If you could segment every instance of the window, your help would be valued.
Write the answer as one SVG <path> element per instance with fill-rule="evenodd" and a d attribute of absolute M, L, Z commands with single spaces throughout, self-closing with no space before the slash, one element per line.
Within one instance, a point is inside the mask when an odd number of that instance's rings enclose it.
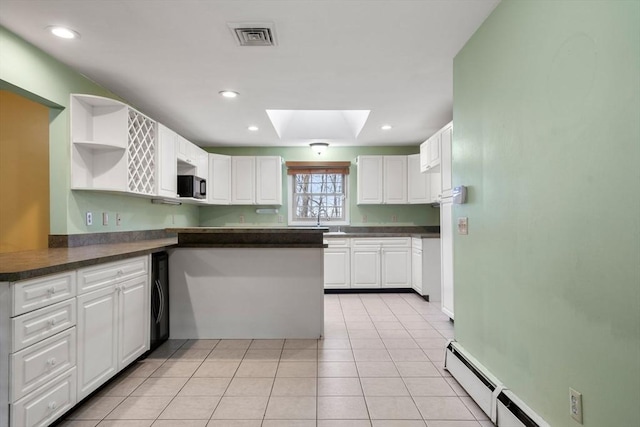
<path fill-rule="evenodd" d="M 319 222 L 324 225 L 331 224 L 348 224 L 348 203 L 346 187 L 348 186 L 348 168 L 327 167 L 327 163 L 322 163 L 323 167 L 318 166 L 318 162 L 312 164 L 316 167 L 310 167 L 311 163 L 303 163 L 299 162 L 297 167 L 292 167 L 288 163 L 289 186 L 290 192 L 289 223 L 295 225 L 315 225 Z"/>

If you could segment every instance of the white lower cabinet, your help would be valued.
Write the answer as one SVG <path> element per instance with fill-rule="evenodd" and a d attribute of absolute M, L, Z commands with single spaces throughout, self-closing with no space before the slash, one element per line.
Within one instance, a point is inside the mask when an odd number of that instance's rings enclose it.
<path fill-rule="evenodd" d="M 351 288 L 411 288 L 411 238 L 353 238 L 351 242 Z"/>
<path fill-rule="evenodd" d="M 17 427 L 48 426 L 60 416 L 72 408 L 77 403 L 76 390 L 76 368 L 74 367 L 62 375 L 37 390 L 11 405 L 10 417 L 12 426 Z"/>
<path fill-rule="evenodd" d="M 414 247 L 412 249 L 412 280 L 412 287 L 418 294 L 423 295 L 422 290 L 422 271 L 423 273 L 422 264 L 422 249 Z"/>
<path fill-rule="evenodd" d="M 342 238 L 340 239 L 327 239 L 328 243 L 328 247 L 324 251 L 324 287 L 327 289 L 334 289 L 332 288 L 342 289 L 349 288 L 351 283 L 351 260 L 349 242 L 349 238 Z"/>
<path fill-rule="evenodd" d="M 381 273 L 382 281 L 381 286 L 385 288 L 411 288 L 411 249 L 410 244 L 406 247 L 396 248 L 382 248 L 381 255 Z"/>
<path fill-rule="evenodd" d="M 77 349 L 78 359 L 78 394 L 80 399 L 84 398 L 116 373 L 118 368 L 117 359 L 117 308 L 118 298 L 115 284 L 102 289 L 78 296 L 78 345 Z"/>
<path fill-rule="evenodd" d="M 441 298 L 441 277 L 440 272 L 441 268 L 440 245 L 440 239 L 434 238 L 414 238 L 412 240 L 412 288 L 418 293 L 431 302 L 438 302 Z"/>
<path fill-rule="evenodd" d="M 351 271 L 351 288 L 381 288 L 380 259 L 380 247 L 359 247 L 351 249 L 352 266 Z"/>
<path fill-rule="evenodd" d="M 78 398 L 82 399 L 145 352 L 149 347 L 149 307 L 150 297 L 148 269 L 141 276 L 112 283 L 105 281 L 105 287 L 78 296 L 78 343 L 77 347 L 78 361 Z M 114 270 L 118 263 L 110 263 L 103 267 L 105 272 Z M 148 261 L 142 257 L 140 265 L 148 266 Z M 90 267 L 86 271 L 96 274 L 96 267 Z M 87 274 L 82 270 L 78 274 L 82 276 Z"/>

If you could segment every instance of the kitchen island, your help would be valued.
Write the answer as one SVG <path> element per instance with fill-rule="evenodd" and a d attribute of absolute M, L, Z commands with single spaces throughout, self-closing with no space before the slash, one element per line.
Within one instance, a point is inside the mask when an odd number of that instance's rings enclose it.
<path fill-rule="evenodd" d="M 170 322 L 171 338 L 207 339 L 226 338 L 319 338 L 323 335 L 324 311 L 323 287 L 324 249 L 323 234 L 327 228 L 190 227 L 167 229 L 178 236 L 178 246 L 170 251 L 169 261 L 170 287 Z"/>

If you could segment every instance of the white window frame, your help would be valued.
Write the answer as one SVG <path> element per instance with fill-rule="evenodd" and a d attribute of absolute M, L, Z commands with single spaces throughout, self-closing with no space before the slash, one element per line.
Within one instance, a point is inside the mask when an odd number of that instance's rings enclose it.
<path fill-rule="evenodd" d="M 287 175 L 288 195 L 288 226 L 317 226 L 317 219 L 309 220 L 294 220 L 293 215 L 294 185 L 295 187 L 294 179 L 294 175 Z M 331 226 L 341 226 L 350 224 L 350 215 L 349 208 L 350 204 L 349 195 L 349 184 L 350 180 L 348 174 L 344 174 L 344 180 L 343 185 L 345 193 L 344 198 L 344 220 L 327 220 L 327 218 L 320 218 L 320 226 L 326 227 Z"/>

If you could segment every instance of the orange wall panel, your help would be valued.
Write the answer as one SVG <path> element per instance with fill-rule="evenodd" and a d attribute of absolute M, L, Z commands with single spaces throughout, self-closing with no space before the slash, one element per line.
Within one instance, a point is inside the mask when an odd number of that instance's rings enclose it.
<path fill-rule="evenodd" d="M 46 248 L 48 244 L 50 206 L 49 205 L 49 111 L 47 107 L 8 91 L 0 91 L 0 253 Z"/>

